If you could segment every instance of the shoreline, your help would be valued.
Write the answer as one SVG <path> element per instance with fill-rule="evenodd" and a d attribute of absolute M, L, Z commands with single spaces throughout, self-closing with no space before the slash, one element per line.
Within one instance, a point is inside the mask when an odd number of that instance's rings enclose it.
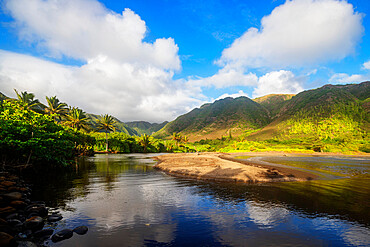
<path fill-rule="evenodd" d="M 303 181 L 308 181 L 316 179 L 319 177 L 318 175 L 292 168 L 283 168 L 278 166 L 255 163 L 243 160 L 236 159 L 235 156 L 241 156 L 249 153 L 235 153 L 231 154 L 223 153 L 203 153 L 199 154 L 189 153 L 178 153 L 176 154 L 167 154 L 154 157 L 158 162 L 154 167 L 165 172 L 166 173 L 178 177 L 192 178 L 202 180 L 220 181 L 229 182 L 257 183 L 274 182 Z"/>

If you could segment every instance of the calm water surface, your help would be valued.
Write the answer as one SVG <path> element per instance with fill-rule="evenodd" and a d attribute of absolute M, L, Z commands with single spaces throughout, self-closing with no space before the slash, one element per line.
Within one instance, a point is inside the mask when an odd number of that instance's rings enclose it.
<path fill-rule="evenodd" d="M 54 246 L 370 246 L 370 159 L 328 157 L 324 158 L 314 157 L 241 157 L 255 159 L 264 162 L 272 162 L 317 172 L 323 179 L 307 182 L 260 184 L 254 185 L 204 182 L 175 178 L 153 169 L 154 162 L 150 155 L 138 154 L 103 154 L 80 160 L 73 171 L 49 176 L 36 181 L 34 189 L 35 200 L 44 200 L 49 205 L 58 209 L 64 219 L 56 225 L 48 226 L 57 230 L 84 225 L 89 226 L 89 232 L 84 236 L 75 235 L 70 239 L 55 244 L 49 243 Z"/>

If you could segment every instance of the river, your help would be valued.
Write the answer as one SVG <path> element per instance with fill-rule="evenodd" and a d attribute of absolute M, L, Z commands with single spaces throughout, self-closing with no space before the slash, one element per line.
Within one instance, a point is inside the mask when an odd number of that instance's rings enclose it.
<path fill-rule="evenodd" d="M 58 243 L 46 242 L 52 246 L 370 246 L 370 159 L 354 157 L 239 157 L 260 162 L 269 162 L 311 171 L 320 175 L 320 179 L 315 181 L 260 184 L 250 185 L 244 184 L 205 182 L 172 177 L 154 169 L 155 162 L 152 158 L 152 154 L 99 154 L 92 157 L 79 159 L 72 171 L 47 176 L 34 182 L 33 199 L 45 201 L 54 210 L 58 210 L 64 217 L 62 221 L 46 226 L 58 230 L 84 225 L 89 226 L 89 232 L 85 235 L 75 235 L 70 239 Z"/>

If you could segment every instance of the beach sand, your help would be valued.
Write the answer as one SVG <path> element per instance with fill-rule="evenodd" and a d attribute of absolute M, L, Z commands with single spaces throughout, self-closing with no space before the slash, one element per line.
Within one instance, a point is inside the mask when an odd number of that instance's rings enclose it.
<path fill-rule="evenodd" d="M 277 167 L 270 165 L 255 163 L 239 160 L 234 158 L 235 155 L 219 153 L 202 153 L 198 154 L 194 153 L 178 153 L 176 154 L 167 154 L 154 157 L 159 161 L 155 168 L 162 170 L 170 175 L 205 180 L 221 181 L 250 183 L 269 182 L 302 181 L 306 181 L 315 179 L 319 176 L 310 173 L 294 169 Z"/>

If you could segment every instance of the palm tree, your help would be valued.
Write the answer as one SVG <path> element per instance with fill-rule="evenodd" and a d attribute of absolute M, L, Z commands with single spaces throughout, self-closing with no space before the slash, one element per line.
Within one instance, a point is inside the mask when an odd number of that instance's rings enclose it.
<path fill-rule="evenodd" d="M 60 102 L 58 98 L 55 97 L 57 96 L 49 97 L 46 96 L 47 103 L 48 105 L 44 110 L 46 114 L 53 115 L 54 121 L 56 121 L 57 116 L 60 121 L 61 117 L 66 115 L 68 111 L 67 104 L 65 103 Z"/>
<path fill-rule="evenodd" d="M 111 115 L 105 114 L 106 115 L 101 115 L 97 122 L 97 129 L 100 130 L 104 130 L 104 131 L 106 135 L 106 153 L 108 150 L 108 132 L 110 131 L 114 131 L 115 129 L 115 125 L 116 121 L 115 120 Z"/>
<path fill-rule="evenodd" d="M 185 144 L 189 141 L 188 136 L 183 136 L 182 140 Z"/>
<path fill-rule="evenodd" d="M 40 111 L 41 109 L 41 104 L 38 99 L 34 99 L 35 95 L 32 93 L 27 93 L 27 91 L 26 91 L 19 93 L 18 92 L 15 88 L 14 90 L 17 95 L 18 101 L 26 107 L 27 109 L 36 111 Z"/>
<path fill-rule="evenodd" d="M 179 146 L 179 142 L 181 142 L 182 138 L 181 134 L 180 133 L 176 133 L 174 132 L 172 136 L 172 140 L 174 140 L 176 142 L 177 146 L 178 148 Z"/>
<path fill-rule="evenodd" d="M 147 148 L 150 144 L 151 142 L 151 138 L 149 137 L 152 137 L 146 134 L 143 134 L 140 139 L 139 142 L 143 147 L 144 149 L 145 154 L 147 152 Z"/>
<path fill-rule="evenodd" d="M 70 108 L 67 115 L 66 116 L 66 120 L 65 124 L 68 126 L 69 126 L 78 130 L 82 129 L 87 130 L 89 127 L 89 119 L 84 111 L 76 107 L 72 107 L 74 108 Z"/>

